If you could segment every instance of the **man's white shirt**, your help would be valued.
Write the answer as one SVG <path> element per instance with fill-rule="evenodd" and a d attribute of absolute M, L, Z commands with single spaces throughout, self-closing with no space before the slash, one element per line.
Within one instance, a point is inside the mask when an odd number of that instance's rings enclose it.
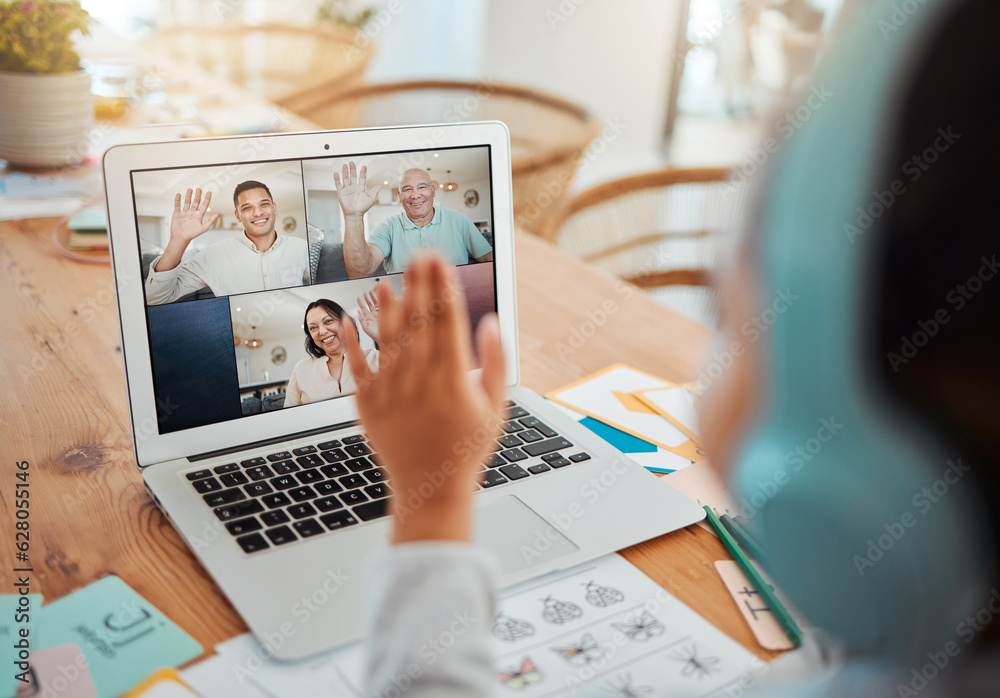
<path fill-rule="evenodd" d="M 244 233 L 210 245 L 174 269 L 166 271 L 154 271 L 160 257 L 152 262 L 145 284 L 147 304 L 154 305 L 168 303 L 208 285 L 217 297 L 303 285 L 308 256 L 307 243 L 303 239 L 279 234 L 273 244 L 267 251 L 261 252 Z"/>

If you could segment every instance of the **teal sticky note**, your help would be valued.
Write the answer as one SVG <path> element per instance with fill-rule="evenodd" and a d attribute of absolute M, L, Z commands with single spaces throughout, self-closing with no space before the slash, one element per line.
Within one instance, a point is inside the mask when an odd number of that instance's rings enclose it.
<path fill-rule="evenodd" d="M 15 662 L 20 661 L 18 644 L 27 644 L 25 648 L 29 653 L 37 647 L 38 637 L 35 631 L 37 616 L 42 606 L 42 594 L 31 594 L 24 596 L 18 594 L 0 595 L 0 666 L 4 667 L 0 673 L 0 698 L 13 698 L 20 684 L 16 676 L 22 671 Z"/>
<path fill-rule="evenodd" d="M 84 654 L 100 698 L 112 698 L 126 692 L 160 668 L 177 666 L 200 655 L 203 647 L 150 603 L 115 575 L 101 579 L 65 597 L 43 607 L 37 621 L 39 649 L 68 644 L 77 644 Z"/>

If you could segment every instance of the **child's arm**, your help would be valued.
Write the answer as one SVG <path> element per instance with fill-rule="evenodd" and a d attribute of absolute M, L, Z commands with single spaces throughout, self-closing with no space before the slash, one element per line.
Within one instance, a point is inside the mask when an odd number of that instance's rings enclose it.
<path fill-rule="evenodd" d="M 419 257 L 407 273 L 407 291 L 403 299 L 396 299 L 387 283 L 378 287 L 380 314 L 380 361 L 378 373 L 365 370 L 358 377 L 357 406 L 367 434 L 385 464 L 394 494 L 392 505 L 394 513 L 393 543 L 435 540 L 470 541 L 473 477 L 493 446 L 501 425 L 500 408 L 504 385 L 504 366 L 497 319 L 490 315 L 481 322 L 477 336 L 482 366 L 481 382 L 470 381 L 468 373 L 473 367 L 468 324 L 462 292 L 453 272 L 436 257 Z M 345 332 L 351 366 L 366 366 L 355 336 Z"/>
<path fill-rule="evenodd" d="M 407 275 L 407 290 L 403 299 L 395 299 L 387 283 L 379 286 L 380 326 L 380 371 L 358 375 L 358 409 L 369 437 L 384 463 L 393 492 L 393 546 L 376 554 L 369 571 L 369 636 L 368 694 L 446 697 L 490 695 L 495 684 L 488 638 L 495 611 L 495 571 L 491 556 L 471 546 L 473 479 L 499 432 L 504 366 L 496 317 L 481 322 L 476 338 L 483 369 L 480 382 L 469 380 L 472 358 L 464 300 L 452 270 L 435 257 L 417 258 Z M 355 335 L 346 332 L 350 365 L 365 366 Z"/>

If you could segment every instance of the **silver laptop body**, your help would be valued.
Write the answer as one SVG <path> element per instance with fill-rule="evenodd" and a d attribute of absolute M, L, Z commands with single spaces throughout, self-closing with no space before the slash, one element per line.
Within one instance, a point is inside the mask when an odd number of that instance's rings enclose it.
<path fill-rule="evenodd" d="M 258 355 L 240 362 L 238 307 L 269 299 L 270 290 L 207 300 L 185 300 L 161 306 L 147 306 L 143 282 L 152 247 L 164 241 L 171 211 L 156 214 L 167 193 L 208 181 L 215 194 L 211 209 L 222 213 L 218 236 L 242 234 L 227 215 L 234 185 L 263 171 L 279 183 L 300 168 L 304 206 L 283 218 L 281 201 L 297 201 L 293 183 L 274 187 L 281 234 L 297 234 L 315 249 L 317 242 L 302 234 L 335 215 L 335 194 L 324 173 L 348 160 L 400 174 L 406 166 L 431 167 L 433 178 L 446 177 L 437 161 L 478 168 L 474 186 L 479 228 L 493 233 L 494 260 L 490 266 L 506 358 L 510 400 L 572 443 L 560 455 L 586 454 L 590 458 L 477 491 L 476 538 L 499 557 L 504 586 L 562 569 L 694 523 L 705 515 L 700 508 L 531 391 L 518 385 L 518 367 L 509 135 L 502 122 L 477 123 L 250 136 L 117 146 L 106 151 L 103 166 L 135 451 L 148 491 L 262 643 L 279 659 L 296 660 L 359 638 L 362 633 L 366 557 L 388 542 L 392 518 L 382 517 L 273 545 L 248 553 L 190 477 L 209 470 L 217 481 L 232 470 L 247 473 L 244 463 L 295 450 L 322 453 L 316 445 L 362 434 L 352 396 L 288 408 L 243 415 L 227 407 L 224 418 L 205 417 L 204 405 L 218 399 L 244 407 L 239 395 L 267 385 L 269 370 L 250 370 Z M 313 290 L 333 296 L 342 282 L 313 277 L 286 290 L 305 299 Z M 169 343 L 197 340 L 199 322 L 213 329 L 207 350 L 170 354 Z M 393 493 L 401 504 L 419 505 L 419 493 Z M 550 462 L 534 456 L 517 463 L 525 469 Z M 386 211 L 395 211 L 387 176 Z M 232 340 L 235 348 L 228 360 L 223 345 Z"/>

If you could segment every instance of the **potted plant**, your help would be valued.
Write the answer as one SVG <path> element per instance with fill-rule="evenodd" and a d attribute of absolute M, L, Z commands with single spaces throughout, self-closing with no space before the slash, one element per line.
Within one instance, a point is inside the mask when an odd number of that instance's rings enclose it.
<path fill-rule="evenodd" d="M 48 167 L 75 164 L 82 160 L 88 149 L 87 140 L 93 125 L 93 104 L 90 75 L 81 69 L 80 59 L 73 47 L 72 38 L 76 33 L 87 34 L 90 17 L 77 1 L 37 0 L 10 1 L 0 0 L 0 157 L 12 165 L 32 167 Z"/>

